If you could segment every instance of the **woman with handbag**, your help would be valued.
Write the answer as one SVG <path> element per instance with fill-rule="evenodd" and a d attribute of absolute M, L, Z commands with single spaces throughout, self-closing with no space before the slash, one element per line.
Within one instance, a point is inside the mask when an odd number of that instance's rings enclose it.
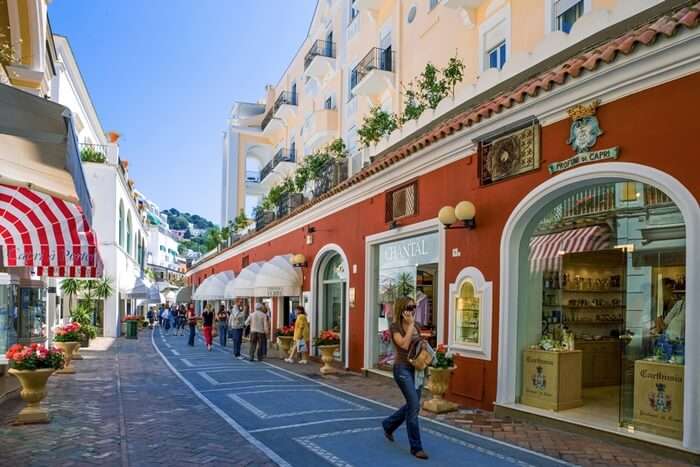
<path fill-rule="evenodd" d="M 296 319 L 294 323 L 294 327 L 293 346 L 289 356 L 284 360 L 288 363 L 294 363 L 294 358 L 297 353 L 301 356 L 299 362 L 301 364 L 307 364 L 308 362 L 309 323 L 303 306 L 298 306 L 295 308 L 296 314 Z"/>
<path fill-rule="evenodd" d="M 420 410 L 420 401 L 422 386 L 422 378 L 415 373 L 424 371 L 424 355 L 419 355 L 423 346 L 421 340 L 419 329 L 416 325 L 414 316 L 416 307 L 414 301 L 409 298 L 403 297 L 396 300 L 394 307 L 393 322 L 390 327 L 390 331 L 395 349 L 395 359 L 393 369 L 393 376 L 407 403 L 382 422 L 385 437 L 390 441 L 394 441 L 393 433 L 405 420 L 412 455 L 419 459 L 429 459 L 422 447 L 418 418 Z M 409 356 L 409 349 L 422 361 L 415 368 Z M 420 384 L 415 384 L 417 379 Z"/>

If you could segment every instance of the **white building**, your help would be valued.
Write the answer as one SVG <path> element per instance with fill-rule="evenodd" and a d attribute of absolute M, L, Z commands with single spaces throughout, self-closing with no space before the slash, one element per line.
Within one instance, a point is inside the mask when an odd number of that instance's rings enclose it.
<path fill-rule="evenodd" d="M 102 127 L 67 39 L 56 35 L 57 69 L 52 84 L 52 99 L 68 107 L 71 111 L 75 129 L 83 149 L 88 148 L 105 155 L 105 162 L 83 162 L 83 168 L 94 208 L 93 228 L 98 238 L 98 248 L 104 263 L 104 275 L 112 279 L 115 293 L 104 302 L 103 315 L 97 321 L 102 324 L 104 336 L 119 336 L 122 317 L 136 308 L 137 299 L 146 298 L 133 293 L 143 281 L 145 258 L 146 232 L 142 210 L 137 202 L 132 181 L 128 178 L 127 163 L 119 159 L 119 145 L 115 142 L 109 142 Z"/>

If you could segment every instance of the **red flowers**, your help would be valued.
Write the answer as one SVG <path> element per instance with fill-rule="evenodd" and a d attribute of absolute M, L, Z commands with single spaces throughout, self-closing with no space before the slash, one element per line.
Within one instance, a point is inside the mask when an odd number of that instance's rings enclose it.
<path fill-rule="evenodd" d="M 55 348 L 48 349 L 42 345 L 34 343 L 29 346 L 24 346 L 20 344 L 15 344 L 10 347 L 5 355 L 13 368 L 20 370 L 33 370 L 47 368 L 51 368 L 58 369 L 63 367 L 64 363 L 64 358 L 62 352 Z"/>
<path fill-rule="evenodd" d="M 123 321 L 125 322 L 130 321 L 141 321 L 144 319 L 140 316 L 136 315 L 128 315 L 130 316 L 126 316 Z"/>
<path fill-rule="evenodd" d="M 294 325 L 290 325 L 286 326 L 283 326 L 283 327 L 276 330 L 275 333 L 278 336 L 284 336 L 282 337 L 289 336 L 293 336 L 294 334 Z"/>
<path fill-rule="evenodd" d="M 75 321 L 64 326 L 60 326 L 55 328 L 55 340 L 58 342 L 65 342 L 80 341 L 80 333 L 81 325 Z"/>
<path fill-rule="evenodd" d="M 325 330 L 320 333 L 319 337 L 314 339 L 314 343 L 316 346 L 335 345 L 340 345 L 340 334 L 332 330 Z"/>

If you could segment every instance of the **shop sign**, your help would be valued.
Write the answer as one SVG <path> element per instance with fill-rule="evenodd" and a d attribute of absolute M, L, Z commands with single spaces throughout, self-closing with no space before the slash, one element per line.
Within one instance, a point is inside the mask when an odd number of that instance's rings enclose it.
<path fill-rule="evenodd" d="M 415 266 L 421 264 L 426 264 L 437 263 L 439 258 L 439 241 L 437 233 L 409 238 L 383 244 L 379 246 L 381 268 L 392 268 L 410 266 Z"/>
<path fill-rule="evenodd" d="M 533 121 L 523 128 L 508 131 L 510 132 L 479 141 L 479 164 L 480 184 L 483 186 L 539 168 L 540 164 L 540 148 L 539 139 L 540 129 L 537 122 Z"/>
<path fill-rule="evenodd" d="M 683 393 L 684 371 L 683 365 L 644 360 L 637 360 L 635 364 L 634 391 L 634 424 L 665 436 L 680 438 L 682 433 L 683 417 Z"/>
<path fill-rule="evenodd" d="M 606 160 L 617 159 L 619 150 L 615 147 L 597 151 L 590 151 L 596 143 L 599 136 L 603 133 L 596 115 L 596 111 L 599 104 L 598 99 L 586 105 L 581 104 L 568 109 L 568 113 L 572 120 L 569 137 L 567 141 L 577 155 L 563 161 L 556 162 L 549 164 L 549 171 L 551 175 L 574 167 L 586 163 Z"/>
<path fill-rule="evenodd" d="M 283 295 L 283 291 L 282 288 L 278 287 L 268 287 L 267 290 L 267 296 L 270 297 L 279 297 Z"/>
<path fill-rule="evenodd" d="M 549 164 L 549 171 L 551 175 L 586 163 L 617 159 L 618 157 L 618 147 L 615 147 L 602 150 L 581 153 L 563 161 L 560 161 Z"/>
<path fill-rule="evenodd" d="M 542 352 L 525 352 L 523 377 L 524 377 L 523 397 L 533 397 L 539 399 L 544 399 L 554 403 L 556 399 L 556 395 L 558 378 L 557 377 L 558 363 L 556 354 L 549 354 Z"/>

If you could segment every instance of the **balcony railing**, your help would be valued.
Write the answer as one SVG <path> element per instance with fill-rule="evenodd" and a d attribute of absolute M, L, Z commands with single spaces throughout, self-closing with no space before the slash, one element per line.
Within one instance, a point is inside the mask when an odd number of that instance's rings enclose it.
<path fill-rule="evenodd" d="M 264 131 L 268 124 L 273 119 L 274 115 L 277 111 L 282 105 L 288 105 L 297 106 L 297 93 L 293 92 L 283 91 L 279 95 L 271 108 L 263 119 L 261 123 L 261 129 Z"/>
<path fill-rule="evenodd" d="M 261 129 L 264 131 L 267 126 L 272 119 L 273 117 L 274 112 L 274 108 L 271 108 L 267 113 L 261 122 Z"/>
<path fill-rule="evenodd" d="M 304 60 L 304 69 L 306 70 L 316 56 L 320 56 L 330 58 L 335 58 L 336 54 L 335 43 L 330 41 L 318 40 L 313 43 L 313 44 L 307 53 Z"/>
<path fill-rule="evenodd" d="M 341 160 L 331 160 L 325 164 L 321 170 L 321 176 L 314 182 L 313 193 L 314 197 L 320 196 L 329 191 L 348 177 L 348 159 L 343 159 Z"/>
<path fill-rule="evenodd" d="M 350 87 L 352 89 L 366 76 L 373 70 L 378 70 L 390 72 L 394 72 L 395 62 L 395 53 L 390 49 L 372 48 L 369 52 L 357 65 L 353 70 L 351 76 L 351 82 Z"/>
<path fill-rule="evenodd" d="M 296 162 L 295 150 L 280 149 L 275 155 L 263 168 L 260 173 L 260 181 L 264 180 L 281 162 L 289 162 L 293 163 Z"/>

